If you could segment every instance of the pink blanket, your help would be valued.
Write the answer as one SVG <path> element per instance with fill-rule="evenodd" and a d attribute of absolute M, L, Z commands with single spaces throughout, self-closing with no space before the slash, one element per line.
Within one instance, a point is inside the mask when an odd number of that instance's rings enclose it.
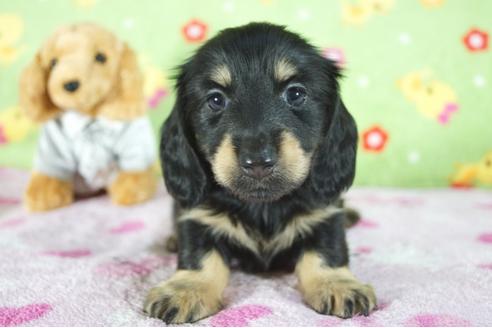
<path fill-rule="evenodd" d="M 363 220 L 348 232 L 352 270 L 362 280 L 373 284 L 379 299 L 379 309 L 370 316 L 343 320 L 318 314 L 303 304 L 293 275 L 264 275 L 256 276 L 234 271 L 225 294 L 226 307 L 222 312 L 195 324 L 211 326 L 378 326 L 398 325 L 419 326 L 461 326 L 492 325 L 492 193 L 478 190 L 420 190 L 352 189 L 347 195 L 348 203 L 363 212 Z M 130 208 L 119 208 L 111 205 L 106 196 L 80 201 L 67 208 L 43 214 L 26 214 L 19 201 L 28 173 L 9 169 L 0 169 L 0 326 L 102 326 L 163 326 L 163 322 L 145 317 L 141 311 L 143 298 L 150 287 L 171 275 L 176 265 L 176 256 L 164 252 L 162 244 L 171 229 L 170 198 L 162 188 L 155 199 L 143 205 Z"/>

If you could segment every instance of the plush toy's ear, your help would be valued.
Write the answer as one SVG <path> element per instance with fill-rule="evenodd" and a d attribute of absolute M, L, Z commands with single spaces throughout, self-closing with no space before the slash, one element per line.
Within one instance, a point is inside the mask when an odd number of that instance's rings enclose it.
<path fill-rule="evenodd" d="M 60 111 L 52 102 L 48 94 L 47 89 L 48 69 L 43 67 L 40 53 L 37 53 L 31 63 L 21 72 L 19 87 L 19 99 L 21 108 L 29 118 L 36 122 L 42 122 L 52 118 L 57 115 Z"/>
<path fill-rule="evenodd" d="M 119 120 L 131 120 L 144 114 L 146 109 L 143 91 L 143 77 L 138 65 L 137 59 L 132 49 L 125 43 L 122 50 L 117 74 L 115 78 L 115 84 L 107 99 L 95 110 L 98 114 L 110 119 Z"/>
<path fill-rule="evenodd" d="M 194 207 L 201 203 L 206 193 L 209 183 L 204 167 L 193 145 L 193 133 L 188 120 L 185 119 L 186 93 L 182 74 L 178 81 L 178 93 L 175 105 L 170 115 L 165 122 L 161 130 L 160 152 L 161 162 L 166 186 L 169 192 L 183 208 L 189 208 Z"/>

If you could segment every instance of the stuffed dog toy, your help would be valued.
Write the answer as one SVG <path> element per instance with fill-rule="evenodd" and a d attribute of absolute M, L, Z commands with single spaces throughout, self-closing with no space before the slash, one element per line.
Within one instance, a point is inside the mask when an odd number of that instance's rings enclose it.
<path fill-rule="evenodd" d="M 20 80 L 20 102 L 27 115 L 35 121 L 43 123 L 32 175 L 25 196 L 26 207 L 33 211 L 44 211 L 68 205 L 74 200 L 74 194 L 86 194 L 107 188 L 112 200 L 115 204 L 128 205 L 145 201 L 154 194 L 156 186 L 153 169 L 157 155 L 154 137 L 150 123 L 145 114 L 142 77 L 135 55 L 128 45 L 103 28 L 93 24 L 81 23 L 59 29 L 45 42 L 32 61 L 23 71 Z"/>
<path fill-rule="evenodd" d="M 352 183 L 355 172 L 357 133 L 355 122 L 341 100 L 338 83 L 339 71 L 335 64 L 322 56 L 301 37 L 276 25 L 253 23 L 248 25 L 225 30 L 202 46 L 181 68 L 177 78 L 177 101 L 163 127 L 160 147 L 165 183 L 176 202 L 178 269 L 176 273 L 150 290 L 144 303 L 145 312 L 168 323 L 192 322 L 218 312 L 223 303 L 222 294 L 228 283 L 231 267 L 238 267 L 247 271 L 294 270 L 298 278 L 300 290 L 306 303 L 319 313 L 348 318 L 358 314 L 368 315 L 376 306 L 376 298 L 372 287 L 359 281 L 348 269 L 349 258 L 345 236 L 345 225 L 354 218 L 354 213 L 344 209 L 340 196 Z"/>

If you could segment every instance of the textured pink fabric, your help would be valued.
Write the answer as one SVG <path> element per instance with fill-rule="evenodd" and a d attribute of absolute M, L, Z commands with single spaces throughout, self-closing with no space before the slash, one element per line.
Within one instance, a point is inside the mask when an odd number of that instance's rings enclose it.
<path fill-rule="evenodd" d="M 72 250 L 64 250 L 48 251 L 43 253 L 44 255 L 59 256 L 57 257 L 68 258 L 77 258 L 81 257 L 90 256 L 92 252 L 88 249 L 74 249 Z"/>
<path fill-rule="evenodd" d="M 272 314 L 272 311 L 269 307 L 261 305 L 247 305 L 223 310 L 218 314 L 212 317 L 210 321 L 210 325 L 217 327 L 227 327 L 248 326 L 250 321 Z"/>
<path fill-rule="evenodd" d="M 409 326 L 426 327 L 438 327 L 442 326 L 461 327 L 467 327 L 471 325 L 469 321 L 459 318 L 454 317 L 449 315 L 435 314 L 420 314 L 413 317 L 405 323 Z"/>
<path fill-rule="evenodd" d="M 484 233 L 480 235 L 479 234 L 478 240 L 483 243 L 485 243 L 492 244 L 492 233 Z"/>
<path fill-rule="evenodd" d="M 276 274 L 254 275 L 233 271 L 224 295 L 225 310 L 192 325 L 202 326 L 456 326 L 492 325 L 492 212 L 490 208 L 492 193 L 482 190 L 411 190 L 356 188 L 347 193 L 347 204 L 361 211 L 364 220 L 346 233 L 351 252 L 351 269 L 358 278 L 373 285 L 379 300 L 379 309 L 366 318 L 360 317 L 344 320 L 318 314 L 304 304 L 297 288 L 297 281 L 293 274 Z M 146 204 L 130 207 L 115 207 L 106 196 L 81 200 L 68 207 L 47 213 L 29 214 L 16 202 L 0 205 L 0 325 L 47 326 L 163 326 L 163 321 L 147 318 L 140 309 L 148 289 L 171 275 L 176 269 L 176 256 L 164 250 L 165 237 L 171 232 L 171 201 L 161 185 L 158 195 Z M 0 197 L 20 200 L 28 176 L 26 172 L 0 168 Z"/>
<path fill-rule="evenodd" d="M 372 252 L 372 247 L 366 246 L 360 246 L 355 249 L 356 254 L 357 253 L 362 254 L 367 254 Z"/>
<path fill-rule="evenodd" d="M 20 203 L 20 199 L 16 198 L 12 198 L 7 196 L 8 197 L 0 197 L 0 205 L 11 205 L 18 204 Z"/>
<path fill-rule="evenodd" d="M 379 225 L 377 223 L 372 220 L 367 219 L 363 218 L 361 218 L 359 222 L 356 225 L 356 226 L 366 228 L 375 228 Z"/>
<path fill-rule="evenodd" d="M 479 264 L 478 266 L 483 269 L 485 269 L 492 270 L 492 263 L 487 263 L 485 264 Z"/>
<path fill-rule="evenodd" d="M 36 319 L 40 318 L 53 308 L 48 304 L 31 304 L 26 306 L 18 307 L 0 307 L 0 326 L 15 326 L 23 324 Z"/>
<path fill-rule="evenodd" d="M 0 229 L 5 228 L 10 228 L 21 224 L 24 223 L 25 220 L 21 218 L 12 218 L 14 219 L 4 220 L 0 221 Z"/>
<path fill-rule="evenodd" d="M 110 232 L 114 234 L 128 233 L 132 232 L 137 231 L 144 228 L 145 226 L 144 222 L 140 221 L 127 221 L 116 227 L 111 229 Z"/>

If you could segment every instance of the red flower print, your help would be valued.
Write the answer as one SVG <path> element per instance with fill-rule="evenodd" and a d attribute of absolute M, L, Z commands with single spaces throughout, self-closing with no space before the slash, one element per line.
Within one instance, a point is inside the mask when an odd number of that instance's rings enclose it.
<path fill-rule="evenodd" d="M 193 19 L 183 26 L 182 31 L 183 34 L 187 42 L 199 42 L 204 40 L 206 36 L 207 29 L 207 25 L 199 20 Z"/>
<path fill-rule="evenodd" d="M 472 52 L 483 51 L 487 49 L 488 47 L 488 34 L 486 31 L 482 31 L 478 29 L 474 28 L 469 31 L 468 32 L 463 38 L 463 41 L 468 50 Z"/>
<path fill-rule="evenodd" d="M 363 142 L 363 149 L 367 151 L 375 152 L 379 152 L 383 151 L 388 140 L 388 134 L 385 130 L 378 126 L 374 126 L 364 131 L 362 136 Z"/>
<path fill-rule="evenodd" d="M 339 48 L 324 48 L 322 52 L 323 57 L 324 57 L 331 60 L 341 67 L 342 65 L 343 67 L 346 62 L 346 58 L 343 49 Z"/>
<path fill-rule="evenodd" d="M 450 186 L 453 188 L 460 189 L 469 189 L 473 188 L 473 185 L 471 183 L 463 182 L 452 182 Z"/>

